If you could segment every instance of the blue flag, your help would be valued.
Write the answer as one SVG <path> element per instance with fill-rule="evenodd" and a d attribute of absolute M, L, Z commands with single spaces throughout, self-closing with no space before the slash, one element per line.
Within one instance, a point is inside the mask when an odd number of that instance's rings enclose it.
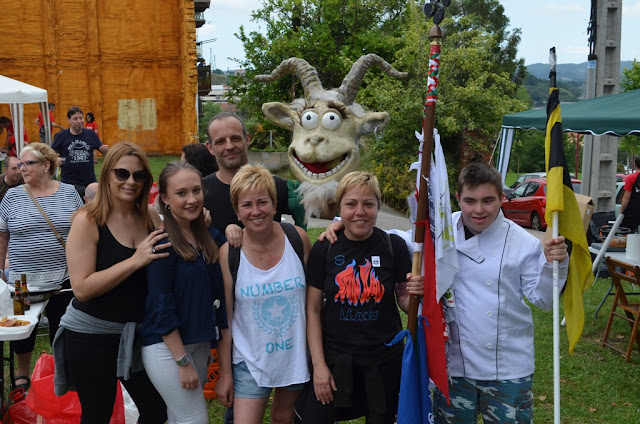
<path fill-rule="evenodd" d="M 434 424 L 433 411 L 429 388 L 429 378 L 428 374 L 424 325 L 425 317 L 418 316 L 417 341 L 415 345 L 408 329 L 401 331 L 388 345 L 393 345 L 406 338 L 406 343 L 403 354 L 401 380 L 397 420 L 397 424 Z"/>

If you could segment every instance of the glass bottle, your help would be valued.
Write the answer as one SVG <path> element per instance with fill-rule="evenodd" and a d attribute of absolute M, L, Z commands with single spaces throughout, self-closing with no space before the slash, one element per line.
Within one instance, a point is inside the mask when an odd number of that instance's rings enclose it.
<path fill-rule="evenodd" d="M 23 300 L 25 308 L 25 312 L 30 310 L 30 294 L 27 285 L 26 274 L 21 274 L 21 292 L 23 295 Z"/>
<path fill-rule="evenodd" d="M 14 311 L 14 315 L 25 315 L 25 308 L 23 294 L 21 291 L 20 280 L 15 280 L 15 292 L 13 300 Z"/>

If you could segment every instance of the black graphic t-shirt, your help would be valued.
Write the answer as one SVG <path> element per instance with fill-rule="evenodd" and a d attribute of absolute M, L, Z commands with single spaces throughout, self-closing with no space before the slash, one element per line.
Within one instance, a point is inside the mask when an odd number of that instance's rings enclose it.
<path fill-rule="evenodd" d="M 395 294 L 395 283 L 406 281 L 406 275 L 411 269 L 411 261 L 404 241 L 396 235 L 390 235 L 392 248 L 390 248 L 387 236 L 382 230 L 374 227 L 374 232 L 369 239 L 362 241 L 348 240 L 343 231 L 339 233 L 337 242 L 332 245 L 326 240 L 314 244 L 307 262 L 307 284 L 324 291 L 326 301 L 323 313 L 323 336 L 325 348 L 334 353 L 347 353 L 357 357 L 402 356 L 402 345 L 390 347 L 383 344 L 388 342 L 402 329 L 402 325 Z"/>
<path fill-rule="evenodd" d="M 61 181 L 70 184 L 86 186 L 93 182 L 96 182 L 96 177 L 94 172 L 93 151 L 101 147 L 102 143 L 94 131 L 83 129 L 79 135 L 74 135 L 67 129 L 56 134 L 51 147 L 60 154 L 60 157 L 65 159 L 65 163 L 61 167 Z"/>

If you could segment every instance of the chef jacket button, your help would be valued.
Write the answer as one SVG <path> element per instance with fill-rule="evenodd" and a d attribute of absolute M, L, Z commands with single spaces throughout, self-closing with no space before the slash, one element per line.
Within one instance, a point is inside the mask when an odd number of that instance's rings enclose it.
<path fill-rule="evenodd" d="M 491 256 L 494 257 L 498 256 L 497 255 L 495 251 L 493 251 L 492 253 L 491 251 Z"/>
<path fill-rule="evenodd" d="M 494 346 L 490 343 L 488 343 L 487 346 L 488 349 L 492 349 L 493 347 Z"/>
<path fill-rule="evenodd" d="M 502 228 L 505 228 L 507 224 L 503 222 L 501 225 Z"/>
<path fill-rule="evenodd" d="M 492 283 L 492 279 L 491 281 L 490 279 L 486 281 L 486 283 L 489 287 Z"/>
<path fill-rule="evenodd" d="M 461 346 L 466 347 L 466 345 L 467 345 L 465 341 L 461 341 Z"/>
<path fill-rule="evenodd" d="M 491 311 L 489 311 L 488 313 L 487 311 L 487 316 L 490 317 L 494 316 L 493 315 Z"/>

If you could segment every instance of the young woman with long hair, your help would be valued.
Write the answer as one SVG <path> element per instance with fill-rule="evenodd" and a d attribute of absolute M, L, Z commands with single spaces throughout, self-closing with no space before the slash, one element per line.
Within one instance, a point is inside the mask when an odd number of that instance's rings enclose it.
<path fill-rule="evenodd" d="M 145 319 L 140 329 L 143 361 L 149 377 L 166 402 L 169 423 L 208 424 L 208 413 L 202 388 L 206 380 L 210 350 L 210 341 L 219 339 L 219 325 L 227 326 L 224 308 L 224 291 L 218 256 L 218 245 L 227 242 L 222 234 L 212 226 L 207 227 L 203 212 L 203 197 L 201 175 L 196 168 L 185 162 L 170 162 L 163 170 L 159 178 L 159 206 L 164 218 L 164 226 L 171 242 L 167 257 L 153 262 L 148 268 L 148 294 Z"/>

